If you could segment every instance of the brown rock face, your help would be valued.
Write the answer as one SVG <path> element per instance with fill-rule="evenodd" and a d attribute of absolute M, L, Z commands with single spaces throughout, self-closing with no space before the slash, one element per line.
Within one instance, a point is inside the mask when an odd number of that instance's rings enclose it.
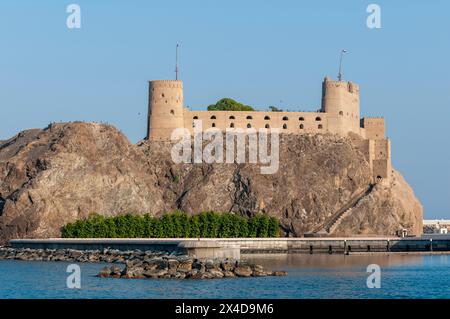
<path fill-rule="evenodd" d="M 116 129 L 105 124 L 76 123 L 54 124 L 42 130 L 27 130 L 0 144 L 0 240 L 21 237 L 59 237 L 61 226 L 95 212 L 107 216 L 127 213 L 159 215 L 174 209 L 180 209 L 192 214 L 207 210 L 230 211 L 247 216 L 262 212 L 278 217 L 282 225 L 282 234 L 286 236 L 300 236 L 321 226 L 335 213 L 371 183 L 368 163 L 349 139 L 331 135 L 283 135 L 280 140 L 280 169 L 274 174 L 262 175 L 258 164 L 174 164 L 170 156 L 171 143 L 146 141 L 133 145 Z M 392 235 L 400 228 L 408 228 L 415 234 L 421 234 L 422 208 L 411 189 L 396 171 L 390 187 L 378 185 L 343 217 L 332 233 L 340 235 Z"/>

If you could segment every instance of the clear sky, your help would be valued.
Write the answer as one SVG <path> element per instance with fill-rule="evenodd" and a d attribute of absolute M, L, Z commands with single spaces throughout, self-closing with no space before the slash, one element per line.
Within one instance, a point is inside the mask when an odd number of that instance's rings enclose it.
<path fill-rule="evenodd" d="M 174 50 L 176 42 L 180 42 L 180 73 L 185 89 L 185 104 L 194 109 L 201 109 L 223 97 L 230 97 L 258 108 L 276 105 L 289 110 L 315 110 L 320 106 L 321 81 L 325 75 L 337 77 L 339 52 L 343 47 L 349 51 L 344 60 L 344 77 L 361 85 L 362 115 L 386 117 L 387 134 L 392 141 L 393 164 L 413 187 L 425 209 L 425 218 L 450 218 L 450 152 L 448 144 L 450 112 L 450 1 L 272 1 L 137 1 L 76 0 L 66 1 L 23 1 L 2 0 L 0 4 L 0 139 L 5 139 L 24 129 L 45 127 L 49 122 L 80 120 L 111 123 L 125 133 L 133 143 L 145 136 L 147 105 L 147 81 L 153 79 L 170 79 L 174 77 Z M 81 6 L 81 29 L 68 29 L 66 8 L 71 2 Z M 368 29 L 366 7 L 373 2 L 381 7 L 381 29 Z"/>

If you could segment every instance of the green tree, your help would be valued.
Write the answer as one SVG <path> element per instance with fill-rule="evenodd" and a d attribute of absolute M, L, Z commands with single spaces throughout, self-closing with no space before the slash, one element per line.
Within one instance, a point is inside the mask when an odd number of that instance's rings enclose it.
<path fill-rule="evenodd" d="M 269 110 L 272 112 L 282 112 L 283 110 L 278 108 L 275 106 L 269 106 Z"/>
<path fill-rule="evenodd" d="M 165 214 L 161 218 L 157 218 L 147 215 L 142 216 L 129 214 L 112 217 L 104 217 L 97 214 L 91 214 L 88 218 L 70 223 L 61 228 L 62 237 L 67 238 L 93 238 L 97 237 L 110 238 L 161 238 L 165 237 L 169 238 L 182 237 L 189 238 L 204 237 L 208 238 L 215 237 L 223 238 L 228 237 L 232 238 L 243 237 L 278 237 L 280 228 L 279 222 L 276 218 L 263 214 L 257 214 L 251 218 L 247 218 L 231 213 L 219 213 L 211 211 L 201 213 L 193 216 L 189 216 L 180 210 Z"/>
<path fill-rule="evenodd" d="M 222 98 L 222 99 L 215 103 L 208 106 L 208 111 L 254 111 L 254 108 L 250 106 L 240 103 L 230 98 Z"/>

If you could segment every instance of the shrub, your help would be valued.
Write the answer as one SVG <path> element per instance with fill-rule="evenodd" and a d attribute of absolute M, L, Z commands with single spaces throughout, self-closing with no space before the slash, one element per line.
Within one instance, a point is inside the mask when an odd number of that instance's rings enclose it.
<path fill-rule="evenodd" d="M 111 217 L 104 217 L 97 214 L 91 214 L 87 219 L 75 221 L 64 226 L 62 230 L 62 238 L 196 238 L 200 237 L 211 238 L 264 237 L 278 237 L 279 233 L 279 223 L 277 219 L 263 214 L 258 214 L 251 218 L 247 218 L 230 213 L 204 212 L 193 216 L 189 216 L 185 213 L 180 211 L 176 211 L 165 214 L 160 218 L 156 218 L 149 215 L 140 216 L 130 214 Z"/>

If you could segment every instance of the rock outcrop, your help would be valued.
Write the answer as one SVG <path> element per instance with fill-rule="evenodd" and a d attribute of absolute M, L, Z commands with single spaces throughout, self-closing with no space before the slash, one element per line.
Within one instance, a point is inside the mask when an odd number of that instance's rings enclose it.
<path fill-rule="evenodd" d="M 282 135 L 280 141 L 280 164 L 277 173 L 264 175 L 257 164 L 175 164 L 170 156 L 171 144 L 166 142 L 142 141 L 135 145 L 131 144 L 124 135 L 111 126 L 92 123 L 75 122 L 49 125 L 46 129 L 27 130 L 0 144 L 0 240 L 21 237 L 32 238 L 59 237 L 61 226 L 95 212 L 107 216 L 127 213 L 160 215 L 171 210 L 180 209 L 192 214 L 207 210 L 230 211 L 247 216 L 262 212 L 279 218 L 284 236 L 300 236 L 319 228 L 356 195 L 368 187 L 371 181 L 368 163 L 349 138 L 332 135 Z M 391 185 L 378 185 L 343 216 L 332 232 L 337 235 L 393 235 L 398 229 L 407 228 L 415 235 L 422 232 L 422 208 L 411 189 L 398 172 L 394 172 Z"/>

